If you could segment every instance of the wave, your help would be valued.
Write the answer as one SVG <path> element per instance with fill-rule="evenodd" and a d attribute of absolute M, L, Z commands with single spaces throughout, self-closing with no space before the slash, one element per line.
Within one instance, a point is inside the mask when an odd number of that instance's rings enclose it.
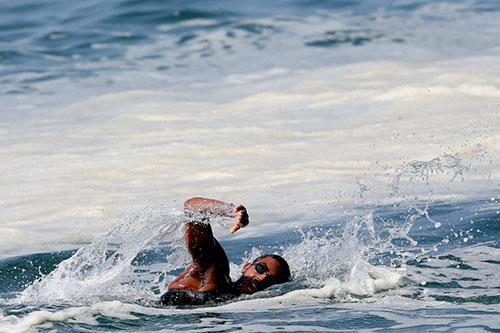
<path fill-rule="evenodd" d="M 123 222 L 89 244 L 72 253 L 45 255 L 44 267 L 53 266 L 57 258 L 70 257 L 58 263 L 55 269 L 31 283 L 26 289 L 18 285 L 3 302 L 9 306 L 29 309 L 25 315 L 2 315 L 0 330 L 24 331 L 45 323 L 66 322 L 78 325 L 98 325 L 101 316 L 116 320 L 124 320 L 129 324 L 142 318 L 137 313 L 147 316 L 172 316 L 207 312 L 263 311 L 262 309 L 286 309 L 291 306 L 314 307 L 326 304 L 361 302 L 392 296 L 427 302 L 432 301 L 453 304 L 474 303 L 483 311 L 489 311 L 488 305 L 500 303 L 490 277 L 498 267 L 498 243 L 487 241 L 488 237 L 497 237 L 494 226 L 499 217 L 496 204 L 493 200 L 459 204 L 462 210 L 457 214 L 456 206 L 445 209 L 440 205 L 427 207 L 427 215 L 417 211 L 418 218 L 394 217 L 402 211 L 394 212 L 387 208 L 351 219 L 299 230 L 291 235 L 275 235 L 251 241 L 260 244 L 249 251 L 246 242 L 233 241 L 224 245 L 234 259 L 235 251 L 242 262 L 231 263 L 231 274 L 234 279 L 244 263 L 268 251 L 281 253 L 292 266 L 293 282 L 282 286 L 277 286 L 250 296 L 243 297 L 232 303 L 208 308 L 180 309 L 159 309 L 158 298 L 165 286 L 189 261 L 182 244 L 183 215 L 161 207 L 144 209 L 125 217 Z M 35 260 L 37 255 L 3 261 L 0 270 L 4 278 L 13 266 L 26 267 L 21 263 Z M 454 216 L 468 219 L 467 224 L 474 219 L 477 232 L 473 234 L 465 227 L 445 221 Z M 427 240 L 418 235 L 423 226 L 442 231 L 439 242 L 431 233 L 425 232 Z M 448 233 L 460 230 L 461 235 L 455 243 L 447 241 Z M 33 264 L 26 276 L 33 276 L 33 271 L 40 268 Z M 433 219 L 442 221 L 443 225 L 436 227 Z M 217 220 L 215 225 L 225 225 L 225 220 Z M 16 274 L 11 274 L 11 282 L 18 279 Z M 451 296 L 449 291 L 454 291 L 457 296 Z"/>
<path fill-rule="evenodd" d="M 62 324 L 68 327 L 102 330 L 108 327 L 103 323 L 103 319 L 122 329 L 132 329 L 138 326 L 152 328 L 161 325 L 165 328 L 183 327 L 188 328 L 208 313 L 215 317 L 228 319 L 226 323 L 234 328 L 245 323 L 231 320 L 252 315 L 251 326 L 260 321 L 255 316 L 262 319 L 269 318 L 261 323 L 268 329 L 273 330 L 272 317 L 284 316 L 291 320 L 288 325 L 298 325 L 294 317 L 310 313 L 309 320 L 317 325 L 323 325 L 325 311 L 333 311 L 329 318 L 337 318 L 333 313 L 352 311 L 366 314 L 364 318 L 375 315 L 378 323 L 388 321 L 391 327 L 405 327 L 409 329 L 417 329 L 421 326 L 420 312 L 427 311 L 431 305 L 434 315 L 427 316 L 427 323 L 435 326 L 458 325 L 455 327 L 468 327 L 478 325 L 478 319 L 483 327 L 494 329 L 497 325 L 498 312 L 495 307 L 500 301 L 494 292 L 492 281 L 488 276 L 496 271 L 498 263 L 488 262 L 489 258 L 498 256 L 498 247 L 480 245 L 459 250 L 447 255 L 431 258 L 434 267 L 430 268 L 426 259 L 419 260 L 417 266 L 412 263 L 406 268 L 404 275 L 413 277 L 405 282 L 401 282 L 401 275 L 382 267 L 375 268 L 377 279 L 370 282 L 375 289 L 369 288 L 360 293 L 359 290 L 349 290 L 349 285 L 331 281 L 321 288 L 298 289 L 273 297 L 261 295 L 217 306 L 186 309 L 160 308 L 149 305 L 126 303 L 119 301 L 98 301 L 88 305 L 67 305 L 51 306 L 46 310 L 31 307 L 25 314 L 0 315 L 0 332 L 26 332 L 38 327 L 50 328 Z M 451 267 L 448 263 L 456 263 L 458 259 L 467 260 L 467 264 L 479 268 L 466 276 L 462 268 Z M 353 292 L 354 298 L 340 295 L 342 291 Z M 220 328 L 221 322 L 210 322 L 206 325 Z M 380 292 L 367 298 L 366 290 Z M 462 316 L 465 311 L 470 314 L 465 321 Z M 460 324 L 455 323 L 455 318 L 461 318 Z M 465 302 L 469 311 L 461 308 Z M 337 323 L 336 329 L 343 327 L 341 323 Z M 462 296 L 451 296 L 450 293 L 457 293 Z M 323 315 L 313 315 L 318 311 Z M 310 329 L 309 324 L 302 329 Z M 195 322 L 191 323 L 190 318 L 194 318 Z M 335 302 L 330 300 L 335 295 Z M 303 318 L 302 323 L 309 322 Z M 382 289 L 387 291 L 381 294 Z"/>
<path fill-rule="evenodd" d="M 496 55 L 498 40 L 495 30 L 498 19 L 498 4 L 473 1 L 462 3 L 447 1 L 436 3 L 428 1 L 415 1 L 412 6 L 401 6 L 397 1 L 369 3 L 365 2 L 321 2 L 318 7 L 335 7 L 335 10 L 321 9 L 311 5 L 295 2 L 273 6 L 265 5 L 266 12 L 243 4 L 229 7 L 221 0 L 210 5 L 198 3 L 183 5 L 173 2 L 144 2 L 120 1 L 114 4 L 104 4 L 92 0 L 84 6 L 76 6 L 59 1 L 53 3 L 36 4 L 2 5 L 0 33 L 5 41 L 0 52 L 0 62 L 6 66 L 1 69 L 0 91 L 9 95 L 31 94 L 40 98 L 65 84 L 58 81 L 68 78 L 82 90 L 87 86 L 83 81 L 100 82 L 100 91 L 112 91 L 124 81 L 108 79 L 110 75 L 126 72 L 129 76 L 138 71 L 147 71 L 152 78 L 184 80 L 188 75 L 192 80 L 207 79 L 216 74 L 229 75 L 275 67 L 298 68 L 316 68 L 321 65 L 379 60 L 441 59 L 458 56 Z M 448 31 L 460 31 L 460 43 Z M 295 50 L 287 54 L 288 61 L 284 61 L 281 50 Z M 43 79 L 31 80 L 36 73 L 44 73 Z M 470 28 L 482 25 L 480 39 L 477 30 Z M 53 18 L 54 6 L 58 7 L 58 15 Z M 33 19 L 28 22 L 23 18 L 29 14 Z M 51 88 L 49 82 L 54 82 L 57 88 Z M 258 63 L 249 59 L 259 58 Z"/>

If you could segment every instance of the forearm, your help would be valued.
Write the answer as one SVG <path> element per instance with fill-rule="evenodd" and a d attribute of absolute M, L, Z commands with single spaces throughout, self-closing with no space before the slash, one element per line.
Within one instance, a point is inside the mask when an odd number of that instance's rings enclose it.
<path fill-rule="evenodd" d="M 230 230 L 231 234 L 239 229 L 248 225 L 249 221 L 248 214 L 245 207 L 240 204 L 236 205 L 217 200 L 198 197 L 195 197 L 188 200 L 184 203 L 184 208 L 186 216 L 190 217 L 194 221 L 205 221 L 211 216 L 217 216 L 234 218 L 234 223 Z"/>
<path fill-rule="evenodd" d="M 186 213 L 202 214 L 213 215 L 227 217 L 233 217 L 235 216 L 233 204 L 217 200 L 198 197 L 195 197 L 188 200 L 184 203 L 184 209 Z"/>

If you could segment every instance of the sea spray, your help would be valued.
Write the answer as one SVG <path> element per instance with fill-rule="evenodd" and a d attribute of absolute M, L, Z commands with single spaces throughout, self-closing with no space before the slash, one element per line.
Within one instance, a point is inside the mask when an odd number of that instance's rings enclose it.
<path fill-rule="evenodd" d="M 162 206 L 144 208 L 119 217 L 115 226 L 108 232 L 95 238 L 91 243 L 79 249 L 69 258 L 61 262 L 55 270 L 33 282 L 14 301 L 23 304 L 87 304 L 99 301 L 109 301 L 118 299 L 122 301 L 146 304 L 155 304 L 159 295 L 175 276 L 171 274 L 189 265 L 190 258 L 184 245 L 184 224 L 186 220 L 182 211 L 175 209 L 168 209 Z M 212 218 L 212 224 L 227 228 L 231 222 L 229 218 Z M 232 275 L 236 277 L 240 267 L 233 264 Z"/>
<path fill-rule="evenodd" d="M 293 278 L 300 282 L 305 289 L 292 292 L 292 295 L 299 294 L 322 298 L 334 298 L 338 301 L 353 298 L 350 296 L 367 296 L 383 290 L 397 287 L 404 273 L 404 269 L 389 266 L 377 267 L 372 262 L 380 255 L 390 248 L 393 254 L 391 256 L 393 261 L 403 256 L 402 251 L 393 251 L 395 247 L 391 240 L 398 238 L 409 237 L 405 228 L 396 228 L 384 238 L 379 235 L 384 233 L 375 229 L 372 213 L 363 216 L 347 220 L 342 223 L 328 226 L 324 226 L 302 233 L 301 243 L 288 247 L 283 254 L 293 269 Z"/>
<path fill-rule="evenodd" d="M 168 212 L 161 207 L 143 209 L 129 216 L 123 217 L 124 222 L 118 223 L 108 232 L 95 238 L 93 242 L 79 249 L 74 255 L 60 263 L 55 270 L 39 279 L 23 291 L 17 300 L 22 303 L 31 304 L 85 304 L 97 301 L 118 299 L 133 301 L 154 297 L 149 289 L 151 282 L 144 282 L 137 270 L 137 266 L 134 262 L 140 252 L 156 247 L 159 243 L 177 249 L 181 248 L 183 219 L 179 214 Z M 171 262 L 178 265 L 179 261 L 183 261 L 182 257 L 176 252 L 176 256 L 170 254 Z M 169 271 L 177 267 L 168 266 L 168 260 L 163 270 Z"/>
<path fill-rule="evenodd" d="M 62 263 L 54 272 L 46 276 L 22 293 L 24 303 L 33 306 L 38 299 L 38 306 L 26 313 L 8 313 L 0 318 L 0 331 L 28 331 L 39 324 L 50 327 L 60 321 L 67 325 L 99 325 L 100 318 L 130 325 L 144 325 L 146 320 L 163 326 L 165 322 L 178 324 L 177 319 L 210 312 L 230 316 L 232 312 L 237 317 L 250 311 L 258 312 L 264 309 L 296 309 L 306 305 L 310 310 L 340 302 L 347 308 L 358 302 L 369 304 L 386 295 L 403 295 L 405 299 L 422 300 L 428 303 L 428 298 L 453 302 L 473 302 L 492 304 L 497 301 L 489 276 L 493 276 L 496 264 L 492 258 L 498 258 L 498 248 L 482 246 L 468 250 L 460 249 L 452 254 L 433 257 L 418 254 L 418 248 L 413 249 L 407 232 L 410 223 L 417 223 L 412 227 L 418 227 L 419 219 L 401 219 L 401 211 L 393 218 L 386 206 L 356 217 L 300 231 L 297 240 L 276 245 L 276 251 L 284 255 L 292 267 L 293 277 L 292 283 L 276 286 L 254 295 L 236 300 L 232 303 L 207 309 L 186 309 L 180 310 L 151 308 L 151 302 L 144 302 L 147 307 L 122 303 L 126 301 L 144 303 L 138 298 L 156 297 L 150 288 L 159 281 L 153 279 L 139 284 L 130 284 L 133 272 L 139 278 L 157 277 L 182 266 L 182 215 L 178 212 L 174 214 L 162 208 L 142 209 L 124 219 L 123 225 L 118 225 L 108 233 L 96 239 L 93 246 L 97 249 L 101 247 L 100 238 L 108 239 L 108 248 L 113 250 L 104 257 L 110 259 L 113 251 L 130 252 L 130 259 L 136 251 L 135 259 L 109 261 L 110 265 L 101 264 L 102 256 L 92 257 L 97 266 L 104 267 L 101 271 L 97 270 L 97 275 L 107 276 L 108 289 L 98 285 L 94 293 L 91 286 L 81 284 L 81 275 L 66 271 L 81 287 L 80 293 L 68 291 L 68 300 L 53 298 L 57 303 L 50 303 L 50 293 L 43 294 L 40 287 L 55 288 L 58 282 L 66 282 L 56 272 L 68 267 L 77 267 Z M 137 259 L 160 251 L 171 244 L 177 251 L 167 251 L 174 265 L 162 255 L 153 256 L 154 260 Z M 242 261 L 249 260 L 267 251 L 256 246 L 241 256 Z M 440 285 L 444 288 L 455 288 L 463 297 L 448 296 L 449 289 L 439 290 Z M 496 208 L 495 202 L 489 200 L 484 206 L 485 214 Z M 158 220 L 179 222 L 174 231 Z M 472 216 L 474 211 L 466 210 L 459 213 L 464 216 Z M 232 263 L 232 275 L 238 272 L 238 264 Z M 444 232 L 442 228 L 435 229 L 424 220 L 423 224 L 439 232 Z M 114 270 L 110 267 L 122 265 L 128 267 Z M 90 292 L 95 297 L 92 301 L 86 296 Z M 461 284 L 473 289 L 462 290 Z M 232 260 L 238 262 L 240 257 L 233 256 Z M 81 257 L 75 252 L 73 260 Z M 113 297 L 118 299 L 111 302 L 106 300 Z M 471 210 L 480 206 L 473 203 Z M 138 267 L 145 272 L 137 274 Z M 406 306 L 408 301 L 398 300 Z M 464 278 L 458 284 L 455 280 Z M 117 250 L 120 241 L 124 241 Z M 430 205 L 428 211 L 435 207 Z M 389 292 L 379 292 L 394 289 Z"/>
<path fill-rule="evenodd" d="M 121 217 L 120 222 L 105 234 L 94 239 L 92 243 L 79 249 L 72 257 L 60 263 L 54 271 L 36 281 L 22 292 L 18 299 L 20 303 L 41 304 L 86 304 L 91 302 L 117 299 L 130 302 L 153 302 L 164 289 L 167 282 L 174 278 L 173 272 L 186 266 L 190 259 L 184 248 L 182 239 L 184 218 L 182 212 L 169 210 L 164 207 L 150 207 Z M 289 261 L 295 281 L 305 288 L 328 288 L 327 297 L 345 297 L 351 295 L 372 295 L 381 289 L 396 287 L 403 271 L 405 262 L 420 253 L 416 247 L 418 242 L 409 235 L 418 218 L 424 217 L 437 228 L 441 224 L 431 218 L 427 209 L 431 198 L 423 209 L 411 205 L 404 219 L 380 216 L 374 217 L 373 207 L 363 207 L 364 213 L 352 216 L 340 222 L 313 229 L 298 229 L 301 236 L 299 243 L 284 249 L 283 255 Z M 452 180 L 463 173 L 464 169 L 459 159 L 448 154 L 426 162 L 416 161 L 405 164 L 390 183 L 395 193 L 400 193 L 399 187 L 402 179 L 406 177 L 409 182 L 424 181 L 429 187 L 431 176 L 435 173 L 451 172 Z M 243 263 L 263 253 L 254 248 L 251 253 L 242 259 L 240 265 L 231 263 L 231 278 L 236 279 Z M 162 262 L 155 262 L 140 259 L 149 257 L 146 252 L 168 248 Z M 386 275 L 391 282 L 384 281 L 383 273 L 373 265 L 386 265 Z M 215 219 L 215 223 L 227 226 L 227 219 Z"/>
<path fill-rule="evenodd" d="M 375 214 L 375 207 L 369 205 L 361 206 L 357 213 L 340 221 L 334 221 L 319 227 L 298 229 L 300 240 L 295 244 L 285 247 L 282 254 L 289 261 L 296 285 L 303 288 L 325 288 L 331 291 L 321 294 L 327 297 L 347 297 L 351 295 L 371 295 L 380 290 L 396 287 L 403 275 L 406 261 L 436 249 L 436 243 L 429 247 L 420 246 L 410 234 L 415 224 L 423 218 L 437 228 L 441 227 L 441 222 L 434 220 L 429 213 L 428 207 L 432 202 L 433 187 L 432 182 L 434 176 L 448 175 L 450 183 L 457 177 L 463 177 L 467 169 L 458 155 L 444 154 L 428 161 L 411 161 L 403 165 L 396 173 L 390 185 L 395 199 L 400 199 L 397 208 L 407 212 L 401 216 L 379 216 Z M 189 263 L 189 257 L 183 246 L 183 213 L 178 210 L 170 210 L 164 207 L 150 207 L 122 216 L 117 224 L 108 232 L 94 239 L 92 243 L 79 249 L 72 257 L 60 263 L 55 270 L 39 279 L 26 288 L 17 299 L 20 303 L 39 304 L 86 304 L 97 301 L 118 299 L 129 302 L 154 302 L 170 280 Z M 424 184 L 428 194 L 428 199 L 423 208 L 401 189 L 403 179 L 411 189 L 413 184 Z M 231 265 L 231 278 L 237 279 L 242 264 L 262 254 L 261 249 L 255 248 L 250 253 Z M 159 251 L 165 254 L 161 260 L 151 261 L 148 251 Z M 227 227 L 228 219 L 214 219 L 215 223 Z M 363 193 L 369 189 L 359 187 Z"/>
<path fill-rule="evenodd" d="M 34 282 L 21 293 L 15 302 L 23 304 L 69 304 L 82 305 L 100 301 L 116 300 L 146 304 L 154 303 L 160 292 L 164 290 L 166 283 L 174 277 L 171 273 L 186 266 L 190 262 L 182 240 L 184 219 L 181 213 L 167 213 L 166 209 L 157 207 L 141 210 L 127 217 L 107 233 L 98 237 L 90 244 L 79 249 L 74 255 L 60 263 L 55 270 Z M 388 282 L 376 282 L 375 267 L 369 263 L 368 253 L 376 246 L 379 251 L 383 251 L 380 239 L 376 238 L 370 215 L 351 223 L 347 223 L 342 231 L 325 229 L 325 234 L 319 237 L 308 231 L 301 231 L 302 236 L 298 243 L 287 248 L 282 253 L 289 262 L 293 273 L 294 283 L 306 288 L 319 288 L 336 283 L 335 294 L 372 294 L 381 289 L 374 284 L 384 285 Z M 253 249 L 235 263 L 231 263 L 231 277 L 236 279 L 244 262 L 252 260 L 264 252 L 258 248 Z M 158 257 L 149 255 L 150 251 L 161 251 L 168 247 L 167 255 Z M 214 221 L 224 224 L 222 220 Z M 391 244 L 386 239 L 385 244 Z M 281 293 L 286 292 L 286 287 Z M 368 233 L 369 237 L 363 237 Z"/>
<path fill-rule="evenodd" d="M 442 197 L 434 198 L 439 193 L 443 186 L 448 190 L 456 180 L 463 182 L 466 178 L 477 171 L 477 167 L 485 162 L 485 157 L 488 153 L 483 148 L 479 142 L 470 149 L 455 154 L 444 152 L 439 156 L 426 161 L 420 160 L 412 160 L 406 163 L 396 170 L 393 178 L 389 185 L 395 202 L 395 206 L 404 211 L 405 226 L 408 230 L 403 234 L 407 235 L 410 230 L 418 221 L 422 220 L 432 225 L 434 229 L 442 228 L 443 223 L 432 217 L 430 206 L 435 206 L 444 199 Z M 420 255 L 438 251 L 439 247 L 449 244 L 450 240 L 449 233 L 439 241 L 427 246 L 419 243 L 414 239 L 408 236 L 403 236 L 410 242 L 414 250 L 419 244 Z M 460 231 L 460 237 L 473 238 L 474 229 Z M 446 200 L 451 203 L 456 199 L 452 196 L 448 196 Z M 452 224 L 450 230 L 453 235 L 457 235 Z M 453 223 L 458 225 L 460 221 Z M 468 142 L 464 147 L 469 146 Z M 427 198 L 422 200 L 423 196 Z"/>
<path fill-rule="evenodd" d="M 421 230 L 421 220 L 428 222 L 436 229 L 441 227 L 442 223 L 431 216 L 429 206 L 434 204 L 433 194 L 438 180 L 445 178 L 445 182 L 451 183 L 458 179 L 463 179 L 466 173 L 475 168 L 466 166 L 458 154 L 444 154 L 426 161 L 413 160 L 403 164 L 395 173 L 389 185 L 395 202 L 396 214 L 376 215 L 375 210 L 390 212 L 390 206 L 384 209 L 368 204 L 359 204 L 358 213 L 341 221 L 313 228 L 306 232 L 299 230 L 302 239 L 300 243 L 289 247 L 284 251 L 284 255 L 294 269 L 294 277 L 309 289 L 291 292 L 315 297 L 343 299 L 354 295 L 361 296 L 372 295 L 377 291 L 391 289 L 401 285 L 415 282 L 405 277 L 406 263 L 430 252 L 435 252 L 440 245 L 449 243 L 448 237 L 443 237 L 440 241 L 429 246 L 421 245 L 411 234 L 412 230 L 418 224 Z M 370 189 L 357 178 L 359 188 L 359 197 L 363 203 L 363 196 Z M 478 163 L 484 154 L 479 145 L 470 158 Z M 428 198 L 421 203 L 416 194 L 416 187 Z M 459 236 L 471 234 L 461 232 Z M 409 192 L 404 191 L 409 188 Z"/>
<path fill-rule="evenodd" d="M 393 196 L 401 196 L 400 184 L 403 177 L 406 177 L 409 181 L 422 182 L 429 186 L 431 176 L 434 174 L 446 174 L 451 176 L 451 181 L 458 177 L 462 177 L 466 169 L 461 160 L 457 155 L 452 155 L 444 152 L 443 154 L 428 161 L 413 160 L 406 163 L 399 169 L 390 184 Z"/>

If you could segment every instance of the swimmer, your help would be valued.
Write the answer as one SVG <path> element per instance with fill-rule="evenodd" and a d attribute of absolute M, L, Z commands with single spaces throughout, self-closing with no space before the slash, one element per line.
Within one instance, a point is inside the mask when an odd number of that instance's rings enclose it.
<path fill-rule="evenodd" d="M 226 203 L 218 200 L 195 197 L 184 202 L 184 209 L 186 218 L 185 233 L 185 242 L 193 262 L 169 285 L 168 291 L 161 296 L 161 305 L 200 305 L 210 302 L 217 302 L 226 301 L 244 294 L 252 294 L 273 285 L 288 282 L 290 278 L 290 272 L 288 264 L 282 257 L 272 254 L 260 256 L 251 263 L 244 263 L 241 277 L 233 283 L 229 276 L 229 262 L 224 250 L 218 241 L 214 238 L 210 224 L 210 217 L 220 216 L 234 218 L 234 223 L 229 231 L 233 233 L 249 224 L 248 212 L 244 206 Z"/>

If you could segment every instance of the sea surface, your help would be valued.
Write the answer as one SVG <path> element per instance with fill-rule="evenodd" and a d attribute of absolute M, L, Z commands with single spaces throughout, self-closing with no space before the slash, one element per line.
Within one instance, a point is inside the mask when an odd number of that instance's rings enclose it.
<path fill-rule="evenodd" d="M 119 0 L 105 1 L 20 0 L 0 2 L 0 332 L 108 332 L 113 331 L 280 332 L 500 332 L 500 2 L 495 0 L 415 0 L 201 1 Z M 279 253 L 290 263 L 293 281 L 228 303 L 191 308 L 159 307 L 157 298 L 189 261 L 183 242 L 183 201 L 192 196 L 204 196 L 246 205 L 251 224 L 234 235 L 228 234 L 229 219 L 212 220 L 214 233 L 227 251 L 234 280 L 244 263 L 264 253 Z"/>

